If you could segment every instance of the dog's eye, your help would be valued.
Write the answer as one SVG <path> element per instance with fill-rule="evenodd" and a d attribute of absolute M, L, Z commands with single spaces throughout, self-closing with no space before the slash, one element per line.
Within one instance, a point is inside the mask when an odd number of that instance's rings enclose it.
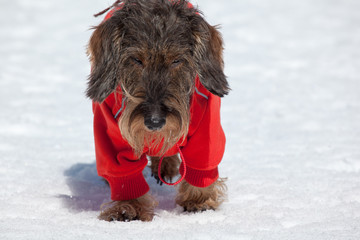
<path fill-rule="evenodd" d="M 172 62 L 172 67 L 175 67 L 179 65 L 182 61 L 183 60 L 177 59 Z"/>
<path fill-rule="evenodd" d="M 133 60 L 137 65 L 142 66 L 143 66 L 143 64 L 141 60 L 137 58 L 133 58 Z"/>

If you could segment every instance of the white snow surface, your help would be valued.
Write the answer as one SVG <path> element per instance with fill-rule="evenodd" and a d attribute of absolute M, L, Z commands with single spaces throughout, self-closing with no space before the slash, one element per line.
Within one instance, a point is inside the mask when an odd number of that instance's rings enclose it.
<path fill-rule="evenodd" d="M 226 1 L 202 0 L 195 1 L 211 24 L 221 24 L 225 45 L 225 68 L 232 90 L 222 101 L 222 123 L 227 136 L 226 152 L 220 167 L 221 177 L 228 177 L 228 199 L 219 210 L 200 213 L 183 213 L 181 208 L 174 203 L 176 188 L 157 185 L 147 168 L 144 172 L 151 188 L 151 192 L 160 202 L 153 222 L 107 222 L 98 220 L 99 206 L 109 200 L 109 189 L 96 174 L 92 127 L 91 101 L 84 94 L 90 69 L 85 50 L 91 32 L 90 27 L 99 23 L 103 17 L 93 18 L 93 14 L 111 5 L 111 0 L 74 1 L 22 0 L 0 0 L 0 239 L 188 239 L 319 240 L 339 239 L 360 240 L 360 0 L 304 0 L 300 1 L 278 0 L 230 0 Z"/>

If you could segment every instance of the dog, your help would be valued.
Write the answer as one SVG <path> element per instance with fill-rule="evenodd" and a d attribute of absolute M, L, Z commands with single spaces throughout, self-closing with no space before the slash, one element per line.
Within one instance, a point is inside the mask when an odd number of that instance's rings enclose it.
<path fill-rule="evenodd" d="M 134 220 L 149 221 L 153 219 L 157 201 L 148 193 L 149 187 L 142 173 L 150 160 L 152 174 L 160 183 L 170 181 L 180 174 L 182 179 L 175 202 L 189 212 L 196 212 L 218 208 L 226 196 L 226 186 L 223 178 L 219 178 L 218 166 L 223 156 L 225 147 L 225 137 L 220 121 L 220 109 L 221 97 L 227 95 L 230 90 L 223 68 L 223 40 L 216 26 L 209 25 L 203 17 L 200 11 L 187 1 L 183 0 L 125 0 L 116 2 L 97 16 L 108 12 L 104 20 L 94 28 L 88 46 L 88 54 L 91 66 L 86 94 L 92 101 L 94 117 L 94 130 L 97 173 L 106 180 L 110 186 L 112 202 L 102 205 L 99 219 L 110 221 L 130 221 Z"/>

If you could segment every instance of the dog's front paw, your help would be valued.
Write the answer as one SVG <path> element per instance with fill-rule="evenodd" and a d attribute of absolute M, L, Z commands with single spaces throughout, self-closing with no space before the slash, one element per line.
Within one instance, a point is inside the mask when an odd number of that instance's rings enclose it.
<path fill-rule="evenodd" d="M 183 181 L 179 189 L 178 194 L 176 199 L 176 203 L 184 208 L 184 211 L 191 212 L 200 212 L 208 210 L 213 210 L 217 209 L 220 205 L 226 198 L 226 191 L 227 187 L 226 187 L 224 179 L 218 179 L 215 183 L 205 188 L 201 188 L 190 185 L 187 181 Z"/>
<path fill-rule="evenodd" d="M 136 199 L 125 201 L 113 201 L 103 205 L 102 210 L 99 216 L 99 220 L 112 221 L 122 221 L 126 222 L 136 220 L 147 221 L 151 221 L 155 215 L 154 210 L 158 203 L 148 194 L 145 195 Z"/>
<path fill-rule="evenodd" d="M 180 161 L 177 155 L 173 155 L 175 156 L 168 157 L 164 157 L 163 161 L 162 162 L 161 170 L 160 174 L 162 178 L 163 179 L 168 181 L 171 182 L 174 176 L 175 177 L 179 173 L 178 169 L 180 164 Z M 160 179 L 158 173 L 158 169 L 160 158 L 156 157 L 151 157 L 151 163 L 150 167 L 152 172 L 152 176 L 156 179 L 158 184 L 162 185 L 163 183 Z"/>

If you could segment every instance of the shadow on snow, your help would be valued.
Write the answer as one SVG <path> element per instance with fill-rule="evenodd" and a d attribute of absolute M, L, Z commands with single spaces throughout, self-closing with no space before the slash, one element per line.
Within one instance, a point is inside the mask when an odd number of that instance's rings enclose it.
<path fill-rule="evenodd" d="M 99 211 L 102 204 L 111 201 L 110 196 L 110 189 L 108 185 L 104 180 L 104 179 L 98 176 L 96 168 L 96 162 L 89 164 L 78 163 L 72 166 L 68 169 L 64 171 L 64 175 L 67 179 L 66 182 L 70 189 L 72 195 L 67 195 L 63 194 L 58 196 L 62 201 L 65 207 L 77 212 L 84 211 Z M 174 187 L 164 185 L 160 186 L 152 176 L 151 178 L 151 171 L 147 166 L 143 172 L 144 176 L 150 187 L 150 194 L 156 198 L 159 203 L 157 210 L 175 211 L 176 205 L 174 199 L 175 199 L 176 191 Z"/>

